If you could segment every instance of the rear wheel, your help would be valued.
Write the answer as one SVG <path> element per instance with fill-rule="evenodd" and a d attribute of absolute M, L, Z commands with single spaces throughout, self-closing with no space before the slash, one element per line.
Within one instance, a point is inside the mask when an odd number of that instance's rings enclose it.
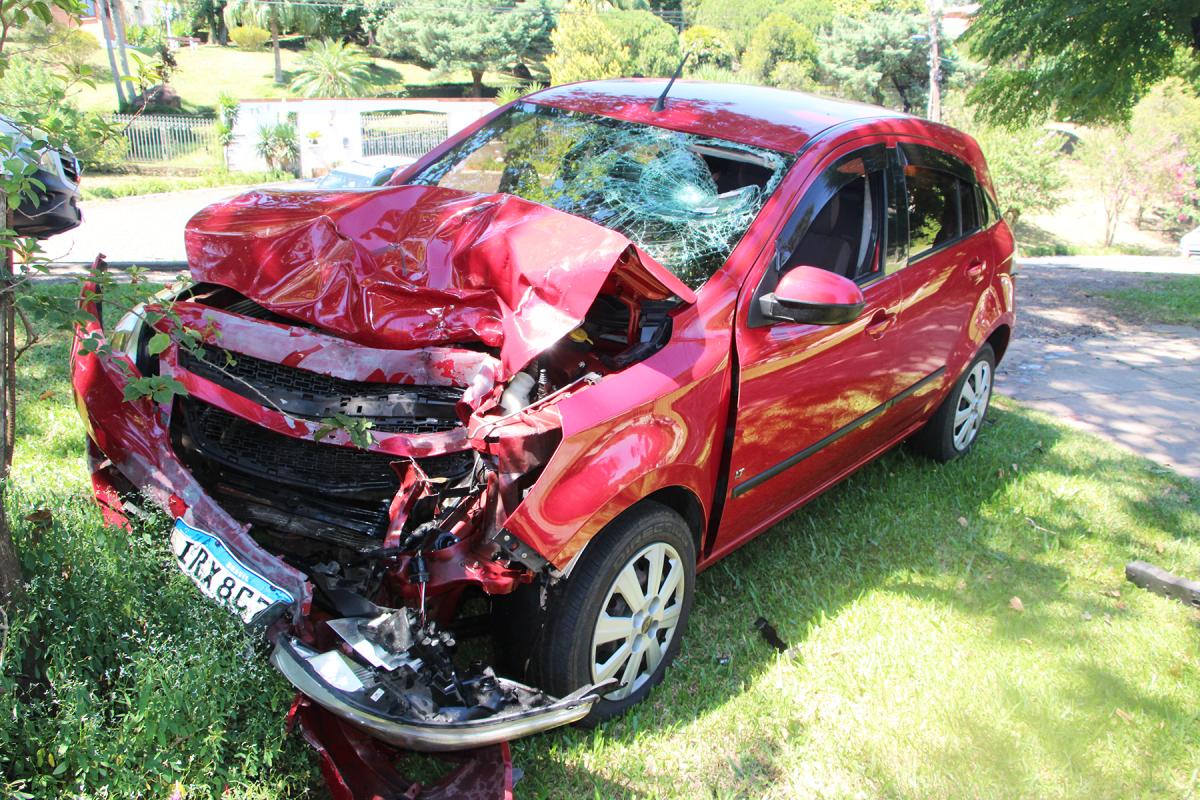
<path fill-rule="evenodd" d="M 654 502 L 645 502 L 615 520 L 588 547 L 569 577 L 550 592 L 542 630 L 534 644 L 529 664 L 535 685 L 560 697 L 586 684 L 617 680 L 580 724 L 590 726 L 618 715 L 644 698 L 661 679 L 678 652 L 693 598 L 695 578 L 695 550 L 690 530 L 680 515 Z"/>
<path fill-rule="evenodd" d="M 990 404 L 995 368 L 995 354 L 990 344 L 984 344 L 944 401 L 927 423 L 912 439 L 913 447 L 938 461 L 946 462 L 965 454 L 975 442 Z"/>

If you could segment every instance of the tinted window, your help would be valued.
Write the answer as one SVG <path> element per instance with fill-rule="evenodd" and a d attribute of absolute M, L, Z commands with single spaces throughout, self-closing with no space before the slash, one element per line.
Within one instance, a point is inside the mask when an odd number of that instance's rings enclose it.
<path fill-rule="evenodd" d="M 918 257 L 924 253 L 951 241 L 959 235 L 957 188 L 959 180 L 949 173 L 910 164 L 905 167 L 907 191 L 910 250 L 911 257 Z"/>
<path fill-rule="evenodd" d="M 976 186 L 972 183 L 960 180 L 958 188 L 962 229 L 963 235 L 967 235 L 979 229 L 982 225 L 980 217 L 980 211 L 977 200 Z"/>
<path fill-rule="evenodd" d="M 881 226 L 886 198 L 884 187 L 885 174 L 882 170 L 868 171 L 863 158 L 851 158 L 832 168 L 841 174 L 835 179 L 842 184 L 822 206 L 787 260 L 784 271 L 799 265 L 819 267 L 858 281 L 869 280 L 880 273 L 881 265 L 879 255 L 883 242 Z M 894 211 L 888 215 L 889 231 L 896 217 Z"/>

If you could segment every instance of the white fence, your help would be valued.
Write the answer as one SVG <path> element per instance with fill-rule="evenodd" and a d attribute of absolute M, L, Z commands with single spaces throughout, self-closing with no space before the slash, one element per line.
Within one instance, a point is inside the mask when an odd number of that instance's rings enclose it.
<path fill-rule="evenodd" d="M 362 156 L 391 155 L 419 158 L 442 142 L 448 136 L 448 122 L 446 114 L 432 113 L 377 112 L 361 114 Z"/>
<path fill-rule="evenodd" d="M 129 115 L 125 114 L 112 114 L 109 121 L 123 127 L 127 159 L 132 162 L 145 163 L 176 162 L 180 161 L 195 162 L 198 167 L 207 164 L 223 164 L 222 148 L 217 137 L 215 118 L 182 115 L 154 114 Z"/>

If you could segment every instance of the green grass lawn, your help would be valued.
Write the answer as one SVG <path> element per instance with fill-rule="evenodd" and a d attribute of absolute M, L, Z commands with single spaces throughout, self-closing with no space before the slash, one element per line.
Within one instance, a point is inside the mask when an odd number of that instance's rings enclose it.
<path fill-rule="evenodd" d="M 176 54 L 178 67 L 169 84 L 179 92 L 185 111 L 214 114 L 220 93 L 225 92 L 239 99 L 268 99 L 297 97 L 288 86 L 297 73 L 301 55 L 299 51 L 284 49 L 281 54 L 285 85 L 274 84 L 274 58 L 270 48 L 250 51 L 237 48 L 204 45 L 195 49 L 181 48 Z M 371 61 L 370 95 L 393 95 L 407 86 L 423 86 L 436 83 L 461 83 L 470 81 L 467 71 L 439 73 L 389 59 L 373 57 Z M 82 87 L 75 98 L 81 108 L 88 111 L 111 112 L 116 110 L 116 93 L 111 81 L 106 52 L 100 50 L 91 58 L 97 77 L 96 87 Z M 490 86 L 511 83 L 513 79 L 489 73 L 484 79 Z"/>
<path fill-rule="evenodd" d="M 1103 292 L 1103 296 L 1115 303 L 1122 314 L 1146 321 L 1159 323 L 1200 325 L 1200 276 L 1159 276 L 1136 288 L 1117 289 Z"/>
<path fill-rule="evenodd" d="M 1122 567 L 1137 557 L 1190 577 L 1200 577 L 1200 487 L 1125 451 L 1001 400 L 969 458 L 939 466 L 900 450 L 886 456 L 700 577 L 691 626 L 676 667 L 641 707 L 595 731 L 565 730 L 514 743 L 514 763 L 525 771 L 517 797 L 1066 798 L 1194 797 L 1200 790 L 1200 612 L 1125 584 Z M 64 336 L 57 336 L 23 361 L 13 515 L 33 580 L 51 674 L 48 700 L 18 704 L 10 691 L 0 696 L 0 766 L 44 796 L 128 796 L 137 792 L 163 798 L 176 778 L 190 789 L 186 797 L 291 798 L 319 782 L 312 757 L 281 733 L 290 692 L 229 620 L 166 563 L 165 526 L 129 535 L 104 529 L 86 499 L 82 428 L 69 395 Z M 792 649 L 777 655 L 751 627 L 760 614 L 772 622 Z M 62 774 L 35 754 L 66 748 Z M 39 507 L 54 512 L 49 528 L 34 514 Z M 16 650 L 3 663 L 10 686 Z"/>

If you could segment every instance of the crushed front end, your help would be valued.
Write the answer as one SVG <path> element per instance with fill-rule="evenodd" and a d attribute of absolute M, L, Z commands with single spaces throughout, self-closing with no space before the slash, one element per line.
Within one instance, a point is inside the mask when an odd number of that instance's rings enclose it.
<path fill-rule="evenodd" d="M 95 285 L 85 287 L 72 367 L 73 388 L 87 426 L 94 490 L 108 520 L 120 524 L 152 503 L 175 519 L 170 542 L 178 565 L 203 592 L 263 629 L 275 647 L 271 661 L 305 695 L 328 712 L 382 741 L 412 750 L 441 751 L 482 747 L 579 720 L 597 699 L 599 686 L 556 699 L 483 666 L 456 662 L 456 638 L 480 619 L 461 616 L 473 599 L 502 595 L 556 572 L 556 565 L 504 527 L 563 438 L 556 404 L 655 348 L 669 325 L 665 308 L 689 290 L 611 230 L 513 198 L 409 186 L 366 194 L 252 194 L 206 211 L 189 223 L 187 241 L 193 284 L 133 311 L 110 333 L 104 330 Z M 160 376 L 183 391 L 127 400 L 126 385 L 140 376 Z"/>

